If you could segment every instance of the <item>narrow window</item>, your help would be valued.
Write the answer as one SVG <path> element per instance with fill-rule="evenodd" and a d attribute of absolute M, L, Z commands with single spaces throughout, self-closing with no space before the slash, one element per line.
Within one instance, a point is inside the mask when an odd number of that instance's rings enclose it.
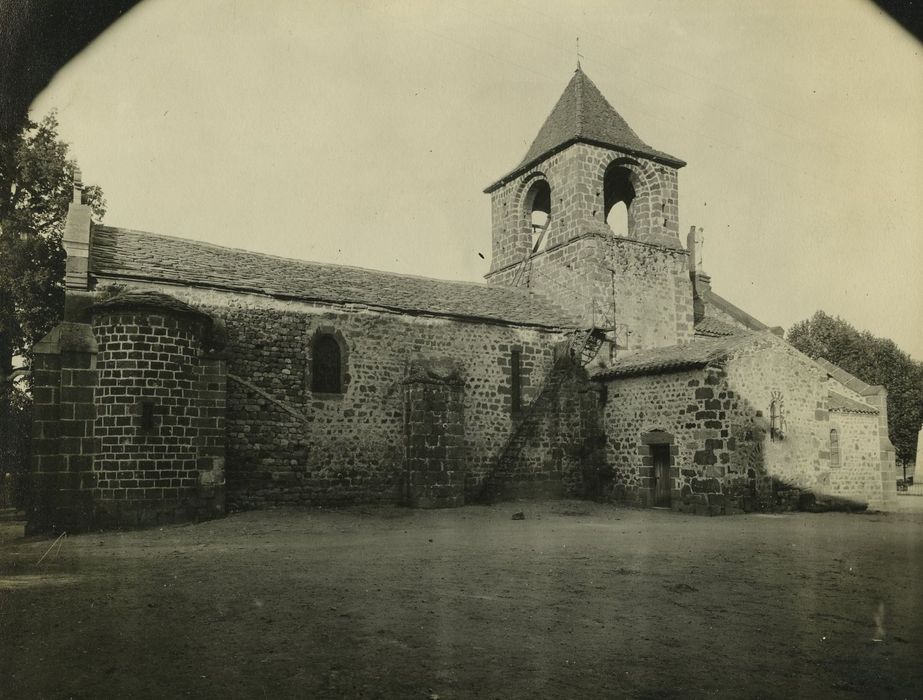
<path fill-rule="evenodd" d="M 840 468 L 840 453 L 838 431 L 835 429 L 830 429 L 830 464 L 831 468 Z"/>
<path fill-rule="evenodd" d="M 772 441 L 779 441 L 784 439 L 784 406 L 781 392 L 773 390 L 770 408 L 770 435 Z"/>
<path fill-rule="evenodd" d="M 154 428 L 154 402 L 149 400 L 143 400 L 140 405 L 141 411 L 141 432 L 151 432 Z"/>
<path fill-rule="evenodd" d="M 514 416 L 518 415 L 521 410 L 521 350 L 517 349 L 513 349 L 511 353 L 511 411 Z"/>
<path fill-rule="evenodd" d="M 341 350 L 339 344 L 334 336 L 322 333 L 315 336 L 312 351 L 312 391 L 320 393 L 342 393 L 343 389 L 342 374 L 342 365 Z"/>

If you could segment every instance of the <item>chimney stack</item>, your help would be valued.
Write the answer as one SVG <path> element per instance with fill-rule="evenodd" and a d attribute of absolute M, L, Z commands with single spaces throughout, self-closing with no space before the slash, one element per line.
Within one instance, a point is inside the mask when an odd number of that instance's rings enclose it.
<path fill-rule="evenodd" d="M 697 253 L 696 248 L 696 230 L 694 225 L 690 227 L 690 228 L 687 238 L 688 264 L 690 276 L 694 283 L 696 268 L 696 257 Z"/>
<path fill-rule="evenodd" d="M 67 255 L 65 283 L 67 290 L 88 290 L 88 262 L 90 249 L 91 211 L 89 206 L 83 203 L 83 187 L 80 170 L 75 168 L 73 187 L 73 197 L 68 209 L 63 237 L 63 245 Z"/>
<path fill-rule="evenodd" d="M 693 289 L 693 306 L 694 318 L 697 323 L 705 316 L 705 294 L 711 290 L 710 284 L 712 278 L 704 272 L 704 267 L 702 263 L 702 235 L 705 231 L 700 227 L 697 231 L 695 226 L 691 226 L 687 238 L 687 245 L 689 261 L 689 274 Z"/>
<path fill-rule="evenodd" d="M 78 166 L 74 171 L 73 194 L 72 203 L 79 204 L 83 204 L 82 198 L 83 188 L 81 171 Z"/>
<path fill-rule="evenodd" d="M 704 270 L 702 251 L 704 241 L 703 240 L 704 229 L 691 226 L 687 238 L 687 245 L 689 261 L 689 270 L 690 278 L 695 286 L 701 283 L 710 290 L 710 277 Z"/>

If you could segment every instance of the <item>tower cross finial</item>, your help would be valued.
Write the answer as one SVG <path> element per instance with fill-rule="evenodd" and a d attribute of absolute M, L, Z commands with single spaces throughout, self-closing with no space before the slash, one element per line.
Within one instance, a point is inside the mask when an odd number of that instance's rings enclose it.
<path fill-rule="evenodd" d="M 577 65 L 577 69 L 581 68 L 580 58 L 581 60 L 582 55 L 580 54 L 579 37 L 576 37 L 576 49 Z"/>

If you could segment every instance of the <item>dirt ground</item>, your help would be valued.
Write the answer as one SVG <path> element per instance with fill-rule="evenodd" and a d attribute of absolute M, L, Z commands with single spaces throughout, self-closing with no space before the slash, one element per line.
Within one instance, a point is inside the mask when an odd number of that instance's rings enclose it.
<path fill-rule="evenodd" d="M 22 538 L 21 524 L 0 524 L 0 694 L 5 698 L 468 698 L 923 697 L 923 517 L 916 515 L 803 514 L 707 518 L 559 500 L 428 512 L 391 508 L 251 512 L 207 523 L 143 531 L 67 536 L 58 541 Z M 526 520 L 510 519 L 520 509 Z"/>

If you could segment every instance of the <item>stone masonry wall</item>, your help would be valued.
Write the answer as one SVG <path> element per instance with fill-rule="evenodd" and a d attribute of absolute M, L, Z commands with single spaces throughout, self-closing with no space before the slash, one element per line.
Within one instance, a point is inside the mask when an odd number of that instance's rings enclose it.
<path fill-rule="evenodd" d="M 743 394 L 769 417 L 768 406 L 772 396 L 767 393 L 768 381 L 784 395 L 787 428 L 785 440 L 767 443 L 765 465 L 768 473 L 779 479 L 811 490 L 820 496 L 831 496 L 859 501 L 879 506 L 882 502 L 883 481 L 879 440 L 881 420 L 879 414 L 864 414 L 827 410 L 828 393 L 832 382 L 837 392 L 856 401 L 867 402 L 868 398 L 827 377 L 826 371 L 783 341 L 767 335 L 761 345 L 739 355 L 729 366 L 729 372 Z M 832 466 L 830 456 L 830 430 L 835 428 L 840 432 L 840 468 Z M 761 353 L 759 347 L 775 349 L 773 353 Z"/>
<path fill-rule="evenodd" d="M 444 357 L 459 361 L 465 370 L 464 405 L 467 464 L 467 496 L 476 497 L 512 427 L 510 384 L 511 349 L 521 348 L 523 402 L 531 401 L 539 382 L 552 366 L 554 345 L 562 334 L 549 330 L 400 314 L 360 308 L 277 300 L 260 296 L 199 289 L 149 285 L 150 289 L 167 292 L 223 321 L 227 331 L 227 439 L 226 474 L 228 502 L 241 508 L 270 503 L 329 504 L 402 500 L 404 453 L 404 410 L 403 387 L 409 361 L 418 356 Z M 345 391 L 341 394 L 315 395 L 310 389 L 311 341 L 318 329 L 339 334 L 346 347 Z"/>
<path fill-rule="evenodd" d="M 615 324 L 622 353 L 692 341 L 694 337 L 694 322 L 692 288 L 688 273 L 687 251 L 638 242 L 605 234 L 590 234 L 556 248 L 550 248 L 532 258 L 522 283 L 542 292 L 584 320 L 585 326 Z M 497 272 L 490 279 L 490 283 L 511 284 L 516 267 Z"/>
<path fill-rule="evenodd" d="M 590 235 L 557 247 L 551 247 L 533 257 L 528 263 L 519 285 L 540 291 L 563 307 L 577 319 L 582 319 L 582 325 L 589 328 L 594 322 L 594 300 L 605 309 L 611 298 L 611 275 L 603 266 L 606 259 L 606 241 L 602 235 Z M 487 281 L 492 284 L 513 285 L 519 266 L 515 265 L 490 274 Z"/>
<path fill-rule="evenodd" d="M 866 500 L 876 503 L 880 502 L 882 486 L 879 441 L 878 418 L 877 414 L 864 414 L 841 411 L 830 411 L 828 430 L 834 429 L 838 430 L 839 454 L 839 467 L 835 467 L 831 459 L 828 486 L 829 493 L 836 496 Z M 828 455 L 830 445 L 828 436 Z"/>
<path fill-rule="evenodd" d="M 536 398 L 517 415 L 513 430 L 497 461 L 496 468 L 485 485 L 487 500 L 527 497 L 559 497 L 566 493 L 577 496 L 598 497 L 599 468 L 604 464 L 605 435 L 602 427 L 598 385 L 588 380 L 586 372 L 568 357 L 561 357 Z"/>
<path fill-rule="evenodd" d="M 737 352 L 727 363 L 727 384 L 743 399 L 740 408 L 732 417 L 736 429 L 749 422 L 757 411 L 762 414 L 764 424 L 768 430 L 773 392 L 779 392 L 782 398 L 784 422 L 782 440 L 772 440 L 768 433 L 764 440 L 762 461 L 766 474 L 777 480 L 795 487 L 826 493 L 830 482 L 828 442 L 829 428 L 826 373 L 808 358 L 797 351 L 784 341 L 766 332 L 755 341 Z"/>
<path fill-rule="evenodd" d="M 746 478 L 734 462 L 735 455 L 747 453 L 748 445 L 731 436 L 728 417 L 737 406 L 739 397 L 725 386 L 721 368 L 695 369 L 652 376 L 630 377 L 605 381 L 607 387 L 604 424 L 607 433 L 606 460 L 611 470 L 608 496 L 614 500 L 647 506 L 652 504 L 652 460 L 647 443 L 652 435 L 659 433 L 668 434 L 671 447 L 671 497 L 673 507 L 715 514 L 733 511 L 740 507 L 738 491 L 732 489 L 733 499 L 728 498 L 728 484 Z"/>
<path fill-rule="evenodd" d="M 197 400 L 195 425 L 197 432 L 195 439 L 198 476 L 197 510 L 196 517 L 202 519 L 222 516 L 225 512 L 226 411 L 227 387 L 227 375 L 226 362 L 223 357 L 201 357 L 195 382 Z"/>
<path fill-rule="evenodd" d="M 838 496 L 867 501 L 875 498 L 879 474 L 875 459 L 877 446 L 874 420 L 844 418 L 827 410 L 826 375 L 813 362 L 767 332 L 736 351 L 722 366 L 650 376 L 609 380 L 604 424 L 609 435 L 606 458 L 613 470 L 612 495 L 619 500 L 647 504 L 650 499 L 650 466 L 642 436 L 658 431 L 671 434 L 674 447 L 673 506 L 713 512 L 796 507 L 806 490 L 820 497 Z M 840 424 L 849 448 L 841 437 L 842 468 L 831 471 L 829 455 L 829 429 Z M 772 439 L 769 408 L 775 391 L 782 395 L 783 436 Z"/>
<path fill-rule="evenodd" d="M 605 268 L 610 271 L 610 299 L 614 304 L 616 323 L 624 326 L 625 332 L 620 334 L 620 343 L 627 352 L 693 341 L 694 326 L 692 288 L 688 275 L 686 251 L 641 244 L 610 237 L 606 253 Z"/>
<path fill-rule="evenodd" d="M 887 390 L 882 386 L 877 386 L 872 393 L 863 396 L 866 402 L 878 410 L 879 459 L 882 488 L 880 502 L 872 504 L 875 508 L 892 509 L 896 504 L 896 492 L 894 488 L 898 474 L 896 464 L 896 456 L 894 447 L 890 440 L 888 427 Z"/>
<path fill-rule="evenodd" d="M 27 508 L 27 533 L 83 530 L 93 519 L 94 456 L 98 446 L 92 429 L 95 415 L 94 389 L 97 379 L 97 351 L 90 327 L 86 324 L 62 323 L 35 345 L 32 367 L 33 392 L 32 459 Z"/>
<path fill-rule="evenodd" d="M 99 522 L 126 525 L 141 525 L 192 519 L 196 515 L 199 484 L 199 440 L 209 441 L 208 436 L 200 434 L 199 398 L 203 376 L 198 359 L 203 324 L 196 318 L 146 311 L 105 311 L 94 315 L 94 331 L 100 346 L 98 365 L 99 380 L 96 392 L 97 415 L 94 429 L 100 446 L 96 459 L 96 504 Z M 212 434 L 212 448 L 220 417 L 214 415 L 205 419 Z M 220 402 L 217 395 L 211 401 Z"/>
<path fill-rule="evenodd" d="M 198 357 L 201 321 L 142 311 L 98 312 L 95 327 L 87 323 L 63 322 L 35 346 L 34 379 L 33 465 L 27 528 L 28 532 L 77 531 L 110 526 L 132 526 L 219 516 L 224 513 L 224 368 L 222 359 Z"/>
<path fill-rule="evenodd" d="M 466 465 L 464 407 L 464 380 L 457 362 L 434 360 L 416 360 L 409 369 L 404 391 L 405 398 L 406 504 L 415 507 L 451 507 L 464 505 L 465 497 Z"/>

